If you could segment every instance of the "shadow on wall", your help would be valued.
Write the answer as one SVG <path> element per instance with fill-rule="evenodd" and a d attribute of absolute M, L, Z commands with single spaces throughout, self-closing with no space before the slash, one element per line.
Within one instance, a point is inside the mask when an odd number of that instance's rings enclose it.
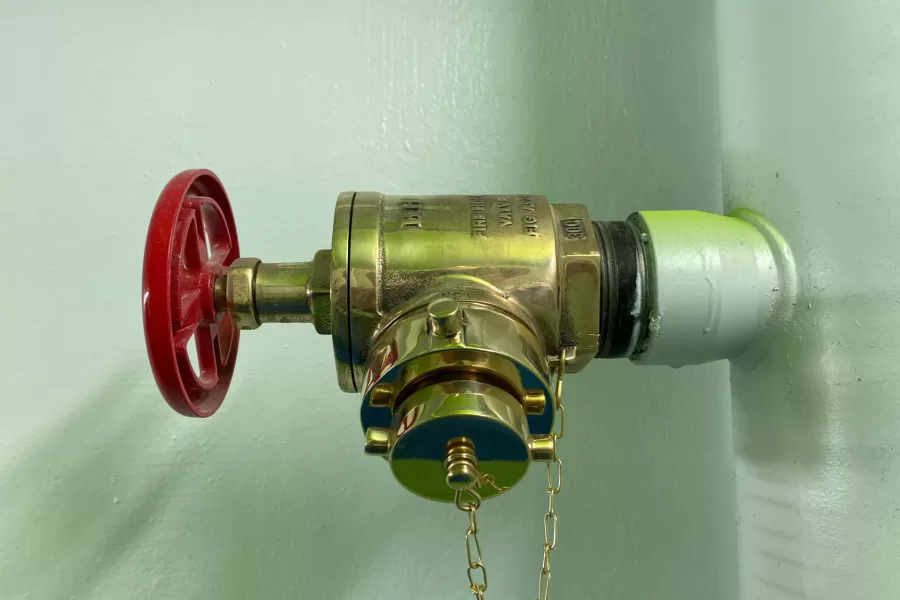
<path fill-rule="evenodd" d="M 216 414 L 217 423 L 177 416 L 164 405 L 150 375 L 143 354 L 129 361 L 78 402 L 70 414 L 25 448 L 0 476 L 0 503 L 4 508 L 0 578 L 0 598 L 267 598 L 298 597 L 312 585 L 331 598 L 364 597 L 354 577 L 334 577 L 335 560 L 351 570 L 373 571 L 377 547 L 357 548 L 346 536 L 362 530 L 376 539 L 390 539 L 391 518 L 373 522 L 359 506 L 360 497 L 376 503 L 385 499 L 384 487 L 372 483 L 386 474 L 377 468 L 347 480 L 326 461 L 305 459 L 310 449 L 271 425 L 280 415 L 261 420 L 256 410 Z M 324 512 L 303 511 L 301 503 L 324 489 L 345 490 Z M 359 459 L 358 443 L 330 447 L 337 462 L 345 452 Z M 333 439 L 358 441 L 358 431 L 338 433 Z M 228 424 L 228 419 L 241 418 L 246 426 Z M 401 517 L 390 507 L 381 516 Z"/>
<path fill-rule="evenodd" d="M 22 449 L 14 464 L 5 470 L 0 485 L 0 503 L 5 511 L 3 539 L 15 545 L 3 544 L 3 575 L 0 579 L 0 593 L 5 597 L 55 598 L 62 590 L 74 597 L 80 597 L 91 589 L 94 582 L 90 576 L 114 568 L 123 552 L 134 551 L 157 519 L 162 518 L 175 490 L 188 472 L 147 460 L 148 453 L 168 443 L 162 437 L 162 414 L 146 395 L 137 393 L 147 368 L 134 359 L 129 367 L 110 374 L 107 379 L 74 407 L 68 418 L 48 430 L 45 436 Z M 128 486 L 136 471 L 141 473 L 142 486 L 122 505 L 121 489 Z"/>
<path fill-rule="evenodd" d="M 568 379 L 566 401 L 571 427 L 560 452 L 566 461 L 567 493 L 560 501 L 561 543 L 554 556 L 554 589 L 570 598 L 654 598 L 728 600 L 737 598 L 736 506 L 727 363 L 684 368 L 638 367 L 619 361 L 590 364 L 584 373 Z M 723 207 L 719 156 L 718 103 L 713 0 L 675 2 L 606 0 L 537 8 L 533 34 L 542 48 L 532 65 L 535 84 L 533 128 L 540 190 L 554 202 L 583 202 L 596 220 L 620 220 L 636 210 L 695 209 L 721 213 Z"/>
<path fill-rule="evenodd" d="M 735 364 L 731 369 L 735 442 L 736 455 L 759 465 L 773 466 L 781 462 L 787 467 L 818 468 L 825 459 L 825 445 L 827 438 L 827 419 L 821 402 L 832 394 L 830 383 L 833 370 L 831 355 L 835 349 L 828 340 L 835 339 L 833 309 L 816 297 L 797 297 L 789 322 L 776 323 L 765 342 L 766 352 L 762 362 L 747 369 Z M 787 177 L 781 177 L 773 160 L 748 152 L 742 153 L 727 152 L 723 155 L 724 195 L 727 210 L 754 205 L 754 199 L 761 197 L 798 197 Z M 739 164 L 743 171 L 756 174 L 755 179 L 738 179 L 731 172 Z M 795 246 L 805 240 L 792 240 L 794 256 L 803 256 L 802 248 Z M 810 352 L 809 348 L 821 348 L 821 353 Z M 770 373 L 768 377 L 759 377 L 760 372 Z"/>
<path fill-rule="evenodd" d="M 567 4 L 568 10 L 548 5 L 536 9 L 534 35 L 540 39 L 541 54 L 533 64 L 535 87 L 535 149 L 542 190 L 555 202 L 582 202 L 590 207 L 593 220 L 621 220 L 634 210 L 696 209 L 722 212 L 714 10 L 714 0 L 691 0 L 675 3 L 654 1 L 586 0 Z"/>

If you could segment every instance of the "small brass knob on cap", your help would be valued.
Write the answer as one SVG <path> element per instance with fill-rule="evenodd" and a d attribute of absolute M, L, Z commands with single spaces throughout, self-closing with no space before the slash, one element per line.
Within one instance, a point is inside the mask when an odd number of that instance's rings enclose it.
<path fill-rule="evenodd" d="M 450 440 L 447 445 L 446 454 L 444 465 L 446 472 L 446 482 L 449 487 L 458 491 L 469 489 L 475 486 L 478 481 L 478 463 L 473 442 L 466 437 L 458 437 Z"/>
<path fill-rule="evenodd" d="M 533 415 L 541 415 L 544 413 L 546 406 L 546 396 L 543 390 L 537 389 L 525 389 L 523 397 L 523 404 L 526 414 Z"/>
<path fill-rule="evenodd" d="M 461 331 L 463 323 L 463 312 L 457 301 L 451 298 L 441 298 L 431 302 L 427 307 L 429 327 L 432 334 L 436 336 L 451 337 L 456 335 Z"/>
<path fill-rule="evenodd" d="M 377 383 L 372 389 L 369 395 L 369 404 L 373 407 L 389 407 L 394 396 L 394 389 L 392 383 Z"/>
<path fill-rule="evenodd" d="M 530 439 L 528 445 L 532 460 L 538 462 L 553 462 L 556 458 L 556 439 L 552 436 L 537 436 Z"/>
<path fill-rule="evenodd" d="M 365 453 L 368 455 L 387 455 L 390 451 L 392 444 L 392 434 L 391 429 L 379 427 L 370 427 L 366 429 L 365 440 Z"/>

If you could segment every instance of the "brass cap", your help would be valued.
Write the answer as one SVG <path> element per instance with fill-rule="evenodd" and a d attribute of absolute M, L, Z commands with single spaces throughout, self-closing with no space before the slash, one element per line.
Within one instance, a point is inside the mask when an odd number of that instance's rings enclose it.
<path fill-rule="evenodd" d="M 530 462 L 526 416 L 518 400 L 505 391 L 490 384 L 472 380 L 449 380 L 427 386 L 413 393 L 398 410 L 394 417 L 395 441 L 390 452 L 390 465 L 395 478 L 410 491 L 429 499 L 453 503 L 457 491 L 471 487 L 482 476 L 489 477 L 497 484 L 479 487 L 479 493 L 484 500 L 514 486 L 524 475 Z M 476 459 L 475 448 L 480 450 Z"/>

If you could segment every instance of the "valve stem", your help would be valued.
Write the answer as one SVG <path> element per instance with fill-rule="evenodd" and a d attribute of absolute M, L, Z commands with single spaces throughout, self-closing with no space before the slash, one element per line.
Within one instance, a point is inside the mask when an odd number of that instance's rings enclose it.
<path fill-rule="evenodd" d="M 465 437 L 457 437 L 452 439 L 447 443 L 444 463 L 447 485 L 454 490 L 459 491 L 470 489 L 476 486 L 478 482 L 478 462 L 473 442 Z"/>

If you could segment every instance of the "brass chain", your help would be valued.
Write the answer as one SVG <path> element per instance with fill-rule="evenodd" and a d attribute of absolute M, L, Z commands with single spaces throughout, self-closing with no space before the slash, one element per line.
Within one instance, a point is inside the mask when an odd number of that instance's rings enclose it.
<path fill-rule="evenodd" d="M 488 588 L 487 571 L 482 559 L 477 525 L 476 514 L 482 499 L 474 488 L 456 492 L 456 504 L 459 509 L 468 513 L 469 523 L 465 536 L 468 565 L 467 572 L 471 593 L 479 600 L 484 600 L 484 594 Z M 468 494 L 471 499 L 465 500 L 464 494 Z"/>
<path fill-rule="evenodd" d="M 557 442 L 564 437 L 565 429 L 565 412 L 562 401 L 563 383 L 563 377 L 566 359 L 566 351 L 564 348 L 560 354 L 557 370 L 556 393 L 556 410 L 559 415 L 559 430 L 550 434 L 554 441 L 554 460 L 547 463 L 547 489 L 549 501 L 548 510 L 545 514 L 543 520 L 544 539 L 542 564 L 539 576 L 539 600 L 548 600 L 550 587 L 551 575 L 550 555 L 557 545 L 558 518 L 555 509 L 555 498 L 562 490 L 563 463 L 558 455 L 558 447 Z"/>
<path fill-rule="evenodd" d="M 562 490 L 563 464 L 557 453 L 558 449 L 556 443 L 565 436 L 565 411 L 562 403 L 563 375 L 565 369 L 566 353 L 564 348 L 559 357 L 556 385 L 556 410 L 559 416 L 558 423 L 559 429 L 551 434 L 554 440 L 554 459 L 547 463 L 547 488 L 549 504 L 543 519 L 544 538 L 542 563 L 539 578 L 539 600 L 548 600 L 551 576 L 550 555 L 557 545 L 558 516 L 555 511 L 555 498 Z M 489 485 L 502 492 L 509 488 L 497 485 L 493 476 L 489 474 L 479 474 L 475 485 L 470 488 L 456 492 L 455 502 L 457 507 L 468 514 L 469 522 L 465 536 L 468 565 L 467 572 L 471 593 L 479 600 L 484 600 L 484 595 L 488 588 L 487 571 L 482 559 L 477 524 L 476 513 L 481 503 L 481 498 L 476 489 L 482 485 Z"/>
<path fill-rule="evenodd" d="M 479 487 L 483 485 L 488 485 L 494 488 L 496 491 L 501 493 L 510 489 L 510 486 L 499 486 L 496 481 L 493 475 L 487 474 L 478 474 L 478 483 Z"/>

